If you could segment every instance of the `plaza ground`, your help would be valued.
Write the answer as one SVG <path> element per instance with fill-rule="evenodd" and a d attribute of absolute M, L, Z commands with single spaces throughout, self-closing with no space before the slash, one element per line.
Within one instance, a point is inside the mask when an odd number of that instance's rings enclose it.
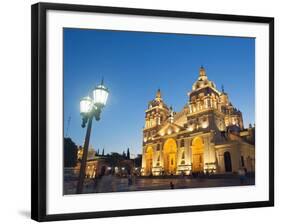
<path fill-rule="evenodd" d="M 153 190 L 157 190 L 172 189 L 178 189 L 199 188 L 214 187 L 239 186 L 244 185 L 255 185 L 255 180 L 254 176 L 250 175 L 247 176 L 242 179 L 236 175 L 219 176 L 205 177 L 201 177 L 193 178 L 185 176 L 179 177 L 180 176 L 168 177 L 133 177 L 131 186 L 128 183 L 128 178 L 108 175 L 98 179 L 89 179 L 85 180 L 84 187 L 84 193 L 96 193 L 115 192 L 138 191 Z M 76 190 L 76 185 L 77 181 L 73 180 L 69 180 L 64 182 L 64 194 L 75 194 Z"/>

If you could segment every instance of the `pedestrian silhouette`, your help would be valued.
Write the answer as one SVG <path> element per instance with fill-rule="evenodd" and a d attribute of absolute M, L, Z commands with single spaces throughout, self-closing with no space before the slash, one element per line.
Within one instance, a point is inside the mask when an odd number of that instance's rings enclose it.
<path fill-rule="evenodd" d="M 173 189 L 174 189 L 174 185 L 173 182 L 170 182 L 170 188 Z"/>
<path fill-rule="evenodd" d="M 132 185 L 133 181 L 132 183 L 132 176 L 130 175 L 128 175 L 128 186 Z"/>

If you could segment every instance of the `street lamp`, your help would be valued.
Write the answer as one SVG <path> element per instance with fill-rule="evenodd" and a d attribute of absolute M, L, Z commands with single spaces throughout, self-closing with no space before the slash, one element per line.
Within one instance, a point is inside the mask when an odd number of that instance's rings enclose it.
<path fill-rule="evenodd" d="M 89 142 L 93 118 L 98 121 L 100 118 L 101 110 L 106 104 L 109 93 L 108 89 L 105 87 L 102 80 L 101 84 L 96 87 L 95 88 L 92 93 L 92 96 L 83 97 L 80 102 L 80 113 L 82 117 L 82 128 L 85 128 L 87 123 L 87 129 L 84 143 L 83 152 L 80 168 L 79 177 L 77 186 L 76 193 L 79 194 L 83 193 L 83 187 L 85 176 L 85 172 L 87 160 Z"/>
<path fill-rule="evenodd" d="M 109 93 L 107 88 L 103 85 L 103 79 L 101 83 L 101 84 L 96 87 L 93 91 L 93 101 L 94 105 L 101 108 L 105 106 L 106 104 Z"/>

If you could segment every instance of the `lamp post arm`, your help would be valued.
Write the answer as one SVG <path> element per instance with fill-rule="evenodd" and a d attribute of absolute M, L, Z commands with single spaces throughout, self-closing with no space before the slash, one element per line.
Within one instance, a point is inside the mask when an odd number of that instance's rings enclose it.
<path fill-rule="evenodd" d="M 91 131 L 92 125 L 92 121 L 94 116 L 92 115 L 91 115 L 88 120 L 87 127 L 86 135 L 83 149 L 82 162 L 81 160 L 80 167 L 79 178 L 78 180 L 77 189 L 76 193 L 79 194 L 83 193 L 83 186 L 86 172 L 86 168 L 88 152 L 89 143 Z"/>

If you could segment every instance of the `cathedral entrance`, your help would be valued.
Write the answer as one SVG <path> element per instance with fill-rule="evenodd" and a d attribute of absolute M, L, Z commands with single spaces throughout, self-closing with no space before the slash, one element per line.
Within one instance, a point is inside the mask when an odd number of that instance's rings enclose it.
<path fill-rule="evenodd" d="M 203 141 L 201 137 L 197 137 L 193 139 L 192 144 L 192 172 L 203 172 L 204 170 L 204 163 L 203 159 L 204 147 Z"/>
<path fill-rule="evenodd" d="M 175 140 L 171 138 L 169 138 L 165 143 L 163 148 L 164 166 L 164 173 L 167 174 L 176 174 L 177 162 L 177 156 L 176 158 L 177 150 L 177 145 Z"/>
<path fill-rule="evenodd" d="M 150 146 L 146 149 L 145 158 L 146 163 L 145 170 L 146 175 L 151 175 L 152 173 L 153 152 L 153 148 Z"/>
<path fill-rule="evenodd" d="M 232 172 L 232 168 L 231 157 L 230 153 L 228 151 L 224 153 L 224 158 L 225 168 L 225 172 Z"/>

